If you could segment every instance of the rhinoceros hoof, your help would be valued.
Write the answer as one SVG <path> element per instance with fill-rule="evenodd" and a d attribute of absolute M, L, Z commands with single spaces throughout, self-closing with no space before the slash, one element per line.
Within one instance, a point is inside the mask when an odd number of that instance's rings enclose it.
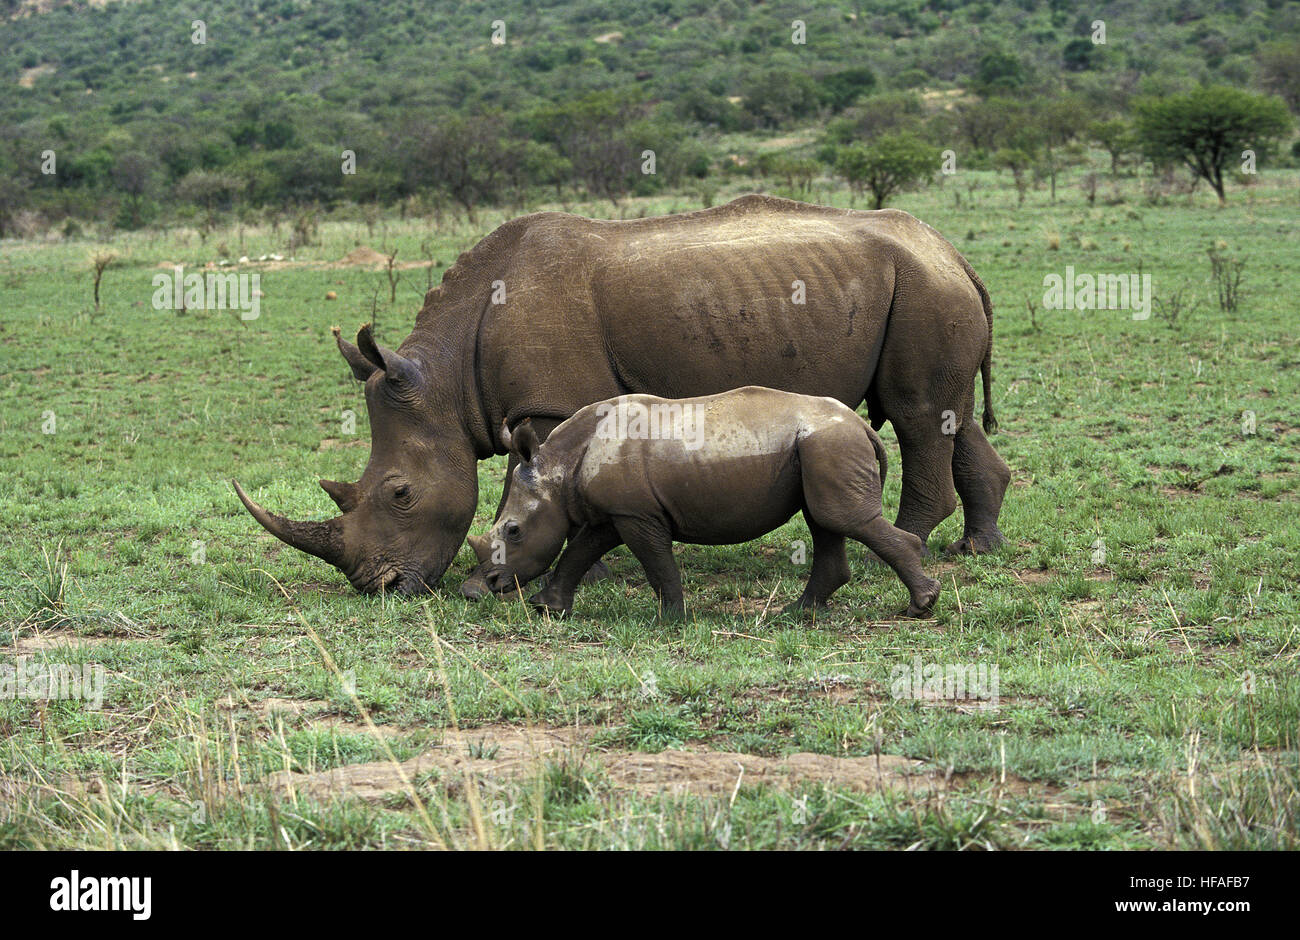
<path fill-rule="evenodd" d="M 533 609 L 539 613 L 547 613 L 554 617 L 565 617 L 572 614 L 572 602 L 559 599 L 545 591 L 541 591 L 529 598 L 528 602 Z"/>
<path fill-rule="evenodd" d="M 973 555 L 990 553 L 1007 543 L 1007 538 L 996 528 L 990 533 L 976 533 L 965 535 L 947 546 L 943 552 L 947 555 Z"/>
<path fill-rule="evenodd" d="M 931 578 L 926 587 L 901 615 L 906 619 L 929 619 L 933 617 L 933 605 L 941 590 L 940 582 Z"/>
<path fill-rule="evenodd" d="M 781 615 L 791 615 L 797 617 L 814 617 L 827 610 L 829 606 L 825 600 L 809 601 L 801 598 L 783 607 Z"/>

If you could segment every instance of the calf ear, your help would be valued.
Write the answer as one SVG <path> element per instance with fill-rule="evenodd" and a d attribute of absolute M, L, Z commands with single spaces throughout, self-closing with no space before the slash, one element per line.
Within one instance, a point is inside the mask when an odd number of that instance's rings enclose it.
<path fill-rule="evenodd" d="M 511 450 L 516 453 L 522 463 L 530 463 L 534 458 L 540 445 L 540 442 L 531 423 L 531 419 L 526 419 L 520 423 L 510 435 Z"/>
<path fill-rule="evenodd" d="M 367 359 L 361 352 L 358 347 L 341 338 L 341 329 L 337 326 L 332 326 L 331 331 L 335 338 L 340 352 L 349 365 L 354 376 L 359 381 L 364 382 L 376 370 L 376 366 Z"/>

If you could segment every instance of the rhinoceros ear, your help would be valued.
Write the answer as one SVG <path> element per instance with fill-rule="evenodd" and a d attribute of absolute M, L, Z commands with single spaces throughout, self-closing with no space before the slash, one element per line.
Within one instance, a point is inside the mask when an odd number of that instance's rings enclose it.
<path fill-rule="evenodd" d="M 342 512 L 348 512 L 355 508 L 359 501 L 359 494 L 355 483 L 343 483 L 322 479 L 318 483 L 333 500 Z"/>
<path fill-rule="evenodd" d="M 502 440 L 509 451 L 517 456 L 523 464 L 530 463 L 534 458 L 540 445 L 539 440 L 529 418 L 526 418 L 511 432 L 503 422 L 502 435 Z"/>
<path fill-rule="evenodd" d="M 362 354 L 374 367 L 384 371 L 389 380 L 398 384 L 406 383 L 415 384 L 418 378 L 418 369 L 414 362 L 389 349 L 378 345 L 372 335 L 371 325 L 367 323 L 360 328 L 357 337 L 357 345 Z"/>
<path fill-rule="evenodd" d="M 350 367 L 355 378 L 359 381 L 364 382 L 376 370 L 376 366 L 367 359 L 356 346 L 341 338 L 341 329 L 337 326 L 332 326 L 331 331 L 335 338 L 340 352 Z"/>

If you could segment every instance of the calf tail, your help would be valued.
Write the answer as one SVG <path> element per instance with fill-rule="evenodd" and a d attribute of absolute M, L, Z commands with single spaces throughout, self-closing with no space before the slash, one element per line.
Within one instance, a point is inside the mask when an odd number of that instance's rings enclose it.
<path fill-rule="evenodd" d="M 881 490 L 883 492 L 888 470 L 888 460 L 886 450 L 878 435 L 867 422 L 864 422 L 869 437 L 875 452 L 878 464 Z"/>
<path fill-rule="evenodd" d="M 963 258 L 963 265 L 979 294 L 988 327 L 988 341 L 980 369 L 982 380 L 984 403 L 982 425 L 985 432 L 989 434 L 996 433 L 999 425 L 993 411 L 992 400 L 991 360 L 993 337 L 993 314 L 990 295 L 982 281 L 967 261 Z"/>

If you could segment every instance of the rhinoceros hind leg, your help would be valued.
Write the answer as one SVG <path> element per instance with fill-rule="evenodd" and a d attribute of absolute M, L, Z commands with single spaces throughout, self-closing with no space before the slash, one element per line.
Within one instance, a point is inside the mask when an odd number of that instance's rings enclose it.
<path fill-rule="evenodd" d="M 1004 496 L 1010 481 L 1010 469 L 993 448 L 976 422 L 966 421 L 956 435 L 953 456 L 953 476 L 956 488 L 961 498 L 964 520 L 963 537 L 945 548 L 945 554 L 979 554 L 993 551 L 1008 541 L 997 525 Z"/>
<path fill-rule="evenodd" d="M 940 592 L 940 582 L 926 575 L 921 564 L 923 543 L 912 534 L 891 525 L 880 515 L 868 527 L 864 541 L 892 567 L 909 591 L 909 605 L 902 615 L 909 618 L 922 618 L 931 616 L 933 605 Z"/>
<path fill-rule="evenodd" d="M 845 545 L 845 536 L 833 532 L 817 523 L 805 508 L 804 517 L 813 540 L 812 568 L 808 581 L 800 598 L 786 607 L 785 612 L 805 611 L 825 607 L 830 596 L 850 580 L 851 576 Z"/>
<path fill-rule="evenodd" d="M 894 526 L 917 536 L 921 540 L 923 557 L 928 554 L 925 544 L 932 530 L 957 509 L 957 501 L 953 473 L 954 437 L 942 433 L 943 420 L 938 414 L 928 418 L 915 419 L 902 426 L 895 422 L 902 459 L 902 479 L 899 511 Z"/>
<path fill-rule="evenodd" d="M 880 556 L 892 568 L 908 589 L 910 603 L 903 616 L 911 618 L 929 617 L 934 603 L 940 592 L 940 583 L 926 574 L 922 566 L 921 542 L 914 534 L 890 525 L 883 516 L 877 516 L 852 534 Z"/>
<path fill-rule="evenodd" d="M 881 482 L 874 453 L 863 446 L 868 441 L 847 429 L 830 435 L 809 435 L 799 446 L 807 518 L 834 535 L 851 537 L 863 543 L 894 570 L 910 593 L 909 615 L 919 615 L 930 609 L 939 592 L 939 583 L 926 575 L 922 565 L 923 541 L 914 533 L 889 524 L 881 513 Z"/>

